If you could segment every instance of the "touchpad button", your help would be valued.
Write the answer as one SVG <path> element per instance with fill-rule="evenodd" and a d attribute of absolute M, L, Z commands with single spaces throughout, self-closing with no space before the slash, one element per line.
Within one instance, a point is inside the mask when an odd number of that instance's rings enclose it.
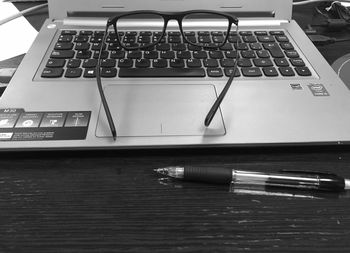
<path fill-rule="evenodd" d="M 117 132 L 118 137 L 129 136 L 192 136 L 225 135 L 225 130 L 224 125 L 220 110 L 218 110 L 209 128 L 204 126 L 204 120 L 206 115 L 217 98 L 214 85 L 137 85 L 129 84 L 127 85 L 107 85 L 104 90 Z M 96 137 L 111 137 L 111 133 L 105 113 L 102 104 L 101 104 L 96 132 Z"/>

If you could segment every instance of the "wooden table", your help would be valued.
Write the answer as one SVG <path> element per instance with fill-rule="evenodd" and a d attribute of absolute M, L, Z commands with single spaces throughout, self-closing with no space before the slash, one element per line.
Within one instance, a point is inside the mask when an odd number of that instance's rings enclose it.
<path fill-rule="evenodd" d="M 108 151 L 0 153 L 0 252 L 151 252 L 314 252 L 350 252 L 350 193 L 346 194 L 285 191 L 277 190 L 253 195 L 230 192 L 228 186 L 222 186 L 173 181 L 159 177 L 153 172 L 154 168 L 172 165 L 223 165 L 241 169 L 262 171 L 284 169 L 298 169 L 330 171 L 350 179 L 350 146 L 311 146 L 305 147 L 191 149 Z"/>

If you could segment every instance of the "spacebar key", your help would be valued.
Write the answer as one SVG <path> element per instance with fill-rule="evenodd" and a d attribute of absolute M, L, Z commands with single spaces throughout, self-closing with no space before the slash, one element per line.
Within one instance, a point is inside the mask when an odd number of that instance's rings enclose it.
<path fill-rule="evenodd" d="M 120 68 L 119 75 L 119 77 L 205 77 L 206 75 L 204 69 L 200 68 L 187 69 L 187 68 L 183 69 L 179 68 L 144 68 L 146 69 L 140 68 Z"/>

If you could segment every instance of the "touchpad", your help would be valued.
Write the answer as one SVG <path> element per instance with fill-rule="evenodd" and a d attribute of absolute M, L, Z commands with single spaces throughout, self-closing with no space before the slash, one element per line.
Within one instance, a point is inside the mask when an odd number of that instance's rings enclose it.
<path fill-rule="evenodd" d="M 190 136 L 225 135 L 225 130 L 224 125 L 220 110 L 218 110 L 209 127 L 204 127 L 204 120 L 213 103 L 215 102 L 217 96 L 214 85 L 153 85 L 145 84 L 141 85 L 129 84 L 127 85 L 109 85 L 105 87 L 104 91 L 117 131 L 119 137 L 126 136 L 130 137 L 135 136 Z M 111 133 L 105 113 L 102 104 L 101 104 L 96 132 L 96 137 L 111 137 Z"/>

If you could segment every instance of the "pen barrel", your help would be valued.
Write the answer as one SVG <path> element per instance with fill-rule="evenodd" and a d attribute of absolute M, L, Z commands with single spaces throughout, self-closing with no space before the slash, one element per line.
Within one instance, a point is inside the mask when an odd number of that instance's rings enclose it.
<path fill-rule="evenodd" d="M 230 184 L 230 183 L 232 179 L 232 169 L 219 167 L 194 167 L 190 166 L 185 168 L 184 173 L 184 179 L 187 181 L 193 181 L 209 183 L 218 184 Z"/>
<path fill-rule="evenodd" d="M 257 186 L 259 185 L 269 187 L 274 187 L 293 188 L 309 190 L 335 191 L 339 191 L 344 190 L 345 185 L 345 181 L 343 178 L 333 174 L 299 173 L 292 173 L 288 172 L 278 173 L 265 173 L 259 172 L 243 171 L 233 170 L 233 178 L 232 182 L 238 186 L 246 185 Z"/>

